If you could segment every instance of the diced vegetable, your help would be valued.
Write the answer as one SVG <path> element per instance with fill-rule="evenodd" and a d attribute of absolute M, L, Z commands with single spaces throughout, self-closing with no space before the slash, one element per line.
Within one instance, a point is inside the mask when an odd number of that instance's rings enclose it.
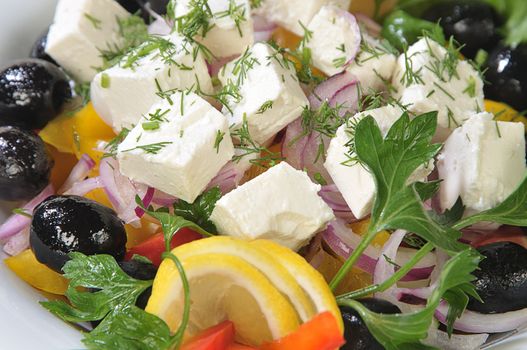
<path fill-rule="evenodd" d="M 230 344 L 234 341 L 234 324 L 230 321 L 225 321 L 206 330 L 194 337 L 188 340 L 181 348 L 181 350 L 226 350 Z"/>

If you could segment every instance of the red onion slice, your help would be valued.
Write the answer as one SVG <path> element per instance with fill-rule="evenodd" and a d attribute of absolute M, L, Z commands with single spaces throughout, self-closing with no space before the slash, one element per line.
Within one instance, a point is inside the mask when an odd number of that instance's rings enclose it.
<path fill-rule="evenodd" d="M 214 58 L 211 63 L 207 62 L 208 71 L 210 76 L 212 77 L 217 76 L 222 68 L 228 63 L 234 60 L 240 56 L 238 55 L 234 55 L 232 56 L 225 57 L 219 58 Z"/>
<path fill-rule="evenodd" d="M 342 117 L 347 113 L 353 114 L 357 112 L 359 107 L 358 103 L 359 99 L 358 79 L 352 74 L 347 71 L 344 71 L 329 78 L 317 86 L 309 98 L 310 105 L 312 109 L 319 109 L 323 102 L 326 100 L 331 107 L 335 107 L 340 106 L 340 113 Z"/>
<path fill-rule="evenodd" d="M 17 214 L 12 214 L 0 227 L 0 241 L 7 239 L 16 234 L 22 230 L 28 225 L 30 224 L 31 220 L 30 218 L 23 215 Z M 21 208 L 31 215 L 35 207 L 43 201 L 50 196 L 54 194 L 54 190 L 52 185 L 50 184 L 39 194 Z"/>
<path fill-rule="evenodd" d="M 349 207 L 345 201 L 342 195 L 338 189 L 334 184 L 322 186 L 319 195 L 334 212 L 335 216 L 344 220 L 349 223 L 357 221 L 357 220 L 352 213 Z"/>
<path fill-rule="evenodd" d="M 148 26 L 148 33 L 151 35 L 168 35 L 172 32 L 172 28 L 171 27 L 168 23 L 163 17 L 159 16 Z"/>
<path fill-rule="evenodd" d="M 177 198 L 171 195 L 165 193 L 157 189 L 155 189 L 154 194 L 152 199 L 152 203 L 158 205 L 165 207 L 169 207 L 173 205 L 177 200 Z"/>
<path fill-rule="evenodd" d="M 230 160 L 219 172 L 211 181 L 208 185 L 206 189 L 208 190 L 214 187 L 219 187 L 222 194 L 226 194 L 236 188 L 244 174 L 239 172 L 235 164 Z"/>
<path fill-rule="evenodd" d="M 145 207 L 148 207 L 152 202 L 154 196 L 155 190 L 154 188 L 150 187 L 149 186 L 145 194 L 142 199 L 142 203 L 143 203 Z M 138 207 L 137 206 L 134 210 L 136 215 L 140 218 L 144 216 L 145 212 L 142 208 Z"/>
<path fill-rule="evenodd" d="M 386 242 L 381 251 L 373 275 L 373 280 L 374 284 L 381 284 L 392 276 L 395 272 L 395 267 L 392 262 L 396 260 L 397 252 L 407 232 L 403 230 L 396 230 L 391 234 L 390 239 Z M 376 296 L 382 298 L 389 300 L 397 299 L 394 292 L 397 290 L 396 284 L 383 292 L 376 293 Z"/>
<path fill-rule="evenodd" d="M 469 333 L 497 333 L 506 332 L 517 329 L 527 324 L 527 308 L 520 310 L 496 314 L 482 314 L 474 311 L 466 310 L 460 318 L 455 321 L 454 325 L 454 329 Z M 436 318 L 442 323 L 445 324 L 448 311 L 448 305 L 446 302 L 442 302 L 436 310 L 435 313 Z"/>
<path fill-rule="evenodd" d="M 94 168 L 96 164 L 94 160 L 86 154 L 83 154 L 75 166 L 74 166 L 66 180 L 58 191 L 58 193 L 63 193 L 72 187 L 75 183 L 83 181 L 88 175 L 90 171 Z"/>
<path fill-rule="evenodd" d="M 371 36 L 376 38 L 380 37 L 381 32 L 382 28 L 381 25 L 376 22 L 368 16 L 365 15 L 361 13 L 354 13 L 355 19 L 357 20 L 359 27 L 363 29 Z"/>
<path fill-rule="evenodd" d="M 278 27 L 274 22 L 268 21 L 265 17 L 257 15 L 253 15 L 254 40 L 255 42 L 268 41 L 272 36 L 273 31 Z"/>
<path fill-rule="evenodd" d="M 29 247 L 29 239 L 30 229 L 28 224 L 26 227 L 11 237 L 9 239 L 5 244 L 3 248 L 4 252 L 12 256 L 17 255 Z"/>
<path fill-rule="evenodd" d="M 98 176 L 94 178 L 89 178 L 85 180 L 80 182 L 76 182 L 73 186 L 63 193 L 65 195 L 72 195 L 83 196 L 88 193 L 96 189 L 104 187 Z"/>

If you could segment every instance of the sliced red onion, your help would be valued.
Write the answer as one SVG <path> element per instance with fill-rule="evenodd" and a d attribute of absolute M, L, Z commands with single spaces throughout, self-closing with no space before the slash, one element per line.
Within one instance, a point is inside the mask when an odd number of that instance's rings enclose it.
<path fill-rule="evenodd" d="M 29 225 L 26 225 L 26 227 L 11 237 L 9 239 L 5 244 L 3 248 L 4 252 L 12 256 L 17 255 L 29 247 Z"/>
<path fill-rule="evenodd" d="M 70 188 L 63 193 L 65 195 L 72 195 L 83 196 L 88 193 L 96 189 L 104 187 L 99 177 L 95 177 L 93 178 L 89 178 L 83 181 L 79 182 L 77 182 Z"/>
<path fill-rule="evenodd" d="M 272 36 L 273 31 L 278 27 L 274 22 L 269 21 L 263 16 L 254 15 L 253 17 L 254 37 L 254 41 L 257 42 L 264 41 L 268 41 Z"/>
<path fill-rule="evenodd" d="M 165 193 L 157 189 L 155 189 L 154 194 L 152 199 L 152 203 L 158 205 L 165 207 L 169 207 L 173 205 L 177 200 L 177 198 L 168 194 Z"/>
<path fill-rule="evenodd" d="M 443 350 L 475 350 L 480 348 L 486 341 L 490 334 L 453 334 L 449 337 L 448 333 L 442 331 L 436 328 L 431 328 L 428 332 L 428 336 L 426 340 L 423 341 L 423 343 Z"/>
<path fill-rule="evenodd" d="M 140 226 L 139 218 L 135 211 L 137 207 L 135 200 L 136 195 L 143 199 L 144 199 L 149 189 L 149 187 L 143 184 L 138 184 L 133 182 L 127 177 L 123 175 L 119 172 L 119 164 L 114 158 L 104 158 L 101 162 L 99 168 L 100 176 L 100 180 L 103 184 L 105 192 L 117 213 L 120 218 L 126 223 L 135 226 Z"/>
<path fill-rule="evenodd" d="M 149 186 L 142 200 L 142 204 L 143 203 L 145 207 L 148 207 L 152 202 L 154 196 L 155 190 L 155 189 Z M 134 211 L 135 211 L 136 216 L 140 218 L 144 216 L 145 212 L 142 208 L 138 207 L 136 207 Z"/>
<path fill-rule="evenodd" d="M 488 232 L 484 235 L 482 235 L 476 239 L 472 240 L 471 245 L 476 248 L 485 245 L 497 242 L 512 242 L 527 248 L 527 237 L 524 232 L 522 228 L 514 226 L 502 225 L 496 231 Z"/>
<path fill-rule="evenodd" d="M 234 60 L 240 56 L 238 55 L 232 55 L 232 56 L 216 58 L 211 61 L 213 62 L 208 63 L 207 61 L 207 64 L 209 75 L 213 77 L 218 75 L 218 74 L 223 67 L 228 63 Z"/>
<path fill-rule="evenodd" d="M 73 187 L 75 183 L 83 181 L 88 175 L 90 171 L 94 168 L 96 164 L 94 160 L 86 154 L 83 154 L 75 166 L 74 166 L 65 182 L 58 191 L 58 193 L 63 193 Z"/>
<path fill-rule="evenodd" d="M 469 333 L 498 333 L 511 331 L 519 328 L 527 324 L 527 308 L 520 310 L 496 314 L 482 314 L 474 311 L 466 310 L 460 318 L 455 321 L 454 325 L 454 329 Z M 436 310 L 435 313 L 436 318 L 442 323 L 445 324 L 448 311 L 448 305 L 446 302 L 442 302 Z"/>
<path fill-rule="evenodd" d="M 393 263 L 396 260 L 397 252 L 407 232 L 403 230 L 396 230 L 391 235 L 389 239 L 383 247 L 374 270 L 373 279 L 374 284 L 381 284 L 390 278 L 395 272 L 395 267 Z M 376 293 L 376 296 L 382 298 L 389 300 L 396 299 L 395 292 L 397 288 L 395 285 L 383 292 Z"/>
<path fill-rule="evenodd" d="M 381 32 L 382 28 L 381 25 L 376 22 L 368 16 L 361 13 L 354 13 L 355 18 L 358 23 L 359 27 L 364 29 L 369 35 L 376 38 L 380 37 Z"/>
<path fill-rule="evenodd" d="M 329 78 L 317 86 L 309 98 L 310 105 L 312 109 L 318 109 L 325 100 L 332 107 L 340 106 L 340 113 L 342 117 L 347 113 L 353 114 L 357 112 L 359 107 L 358 104 L 359 97 L 358 80 L 354 75 L 347 71 L 344 71 Z"/>
<path fill-rule="evenodd" d="M 12 214 L 0 227 L 0 241 L 7 239 L 11 237 L 19 232 L 25 228 L 31 222 L 31 218 L 18 214 Z M 52 185 L 50 183 L 43 191 L 30 201 L 21 208 L 29 214 L 33 214 L 32 213 L 35 207 L 43 201 L 50 196 L 54 194 L 54 190 Z"/>
<path fill-rule="evenodd" d="M 320 196 L 328 205 L 334 212 L 335 216 L 344 220 L 349 223 L 357 221 L 357 220 L 352 213 L 349 207 L 345 201 L 342 195 L 338 189 L 334 184 L 323 186 L 319 194 Z"/>
<path fill-rule="evenodd" d="M 222 193 L 225 194 L 231 191 L 236 188 L 240 181 L 243 176 L 243 172 L 241 175 L 233 161 L 228 162 L 210 182 L 207 187 L 207 190 L 215 187 L 219 187 Z"/>
<path fill-rule="evenodd" d="M 306 170 L 312 179 L 315 179 L 315 173 L 322 177 L 327 183 L 331 183 L 332 179 L 323 164 L 325 155 L 320 156 L 319 151 L 321 143 L 326 151 L 330 141 L 329 137 L 322 135 L 317 132 L 313 131 L 309 135 L 305 135 L 301 122 L 301 117 L 289 125 L 286 130 L 286 134 L 282 146 L 282 154 L 289 164 L 299 170 Z"/>

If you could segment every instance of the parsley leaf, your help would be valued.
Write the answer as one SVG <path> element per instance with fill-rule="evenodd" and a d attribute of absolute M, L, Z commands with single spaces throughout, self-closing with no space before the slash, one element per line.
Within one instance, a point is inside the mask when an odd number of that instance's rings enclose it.
<path fill-rule="evenodd" d="M 210 233 L 217 233 L 217 230 L 214 224 L 209 220 L 217 201 L 221 198 L 222 194 L 219 187 L 215 187 L 199 196 L 193 203 L 189 203 L 182 200 L 177 201 L 174 205 L 174 212 L 175 214 L 195 223 Z"/>
<path fill-rule="evenodd" d="M 438 280 L 438 286 L 431 295 L 425 307 L 419 311 L 401 314 L 381 314 L 370 311 L 358 301 L 352 300 L 342 300 L 338 303 L 354 308 L 357 311 L 374 337 L 388 350 L 411 349 L 425 349 L 429 348 L 419 342 L 419 340 L 425 339 L 432 321 L 435 310 L 444 297 L 451 301 L 455 297 L 464 296 L 455 305 L 451 304 L 451 309 L 454 305 L 453 315 L 459 315 L 464 309 L 466 294 L 475 295 L 474 286 L 470 283 L 474 278 L 471 272 L 477 268 L 481 257 L 476 251 L 468 249 L 457 253 L 447 262 L 443 268 Z"/>
<path fill-rule="evenodd" d="M 330 283 L 331 288 L 335 289 L 362 253 L 375 237 L 377 233 L 383 230 L 402 229 L 415 234 L 451 254 L 469 248 L 456 240 L 461 236 L 459 232 L 436 222 L 424 209 L 415 184 L 408 186 L 407 181 L 411 174 L 421 165 L 426 163 L 437 154 L 442 145 L 430 144 L 437 125 L 437 112 L 432 112 L 415 117 L 411 122 L 409 116 L 406 112 L 393 125 L 384 139 L 379 128 L 374 119 L 370 116 L 363 118 L 355 128 L 355 151 L 361 163 L 365 165 L 373 175 L 377 189 L 368 231 L 357 247 Z"/>
<path fill-rule="evenodd" d="M 454 225 L 458 229 L 460 229 L 482 221 L 489 221 L 507 225 L 522 226 L 527 226 L 527 175 L 520 185 L 510 196 L 497 206 L 491 209 L 466 217 Z"/>

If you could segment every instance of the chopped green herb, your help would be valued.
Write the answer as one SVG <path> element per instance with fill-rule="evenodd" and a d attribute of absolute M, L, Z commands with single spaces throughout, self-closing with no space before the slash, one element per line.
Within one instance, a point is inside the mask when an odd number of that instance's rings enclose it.
<path fill-rule="evenodd" d="M 101 27 L 102 21 L 87 13 L 84 13 L 84 17 L 92 24 L 95 29 L 101 29 Z"/>
<path fill-rule="evenodd" d="M 216 235 L 217 230 L 214 224 L 210 219 L 211 214 L 215 207 L 217 201 L 221 198 L 222 194 L 218 187 L 215 187 L 202 194 L 191 204 L 182 200 L 177 201 L 174 205 L 174 213 L 189 221 L 194 222 L 208 232 Z"/>
<path fill-rule="evenodd" d="M 317 172 L 313 176 L 315 181 L 319 184 L 323 186 L 326 186 L 328 184 L 326 180 L 323 176 L 322 174 Z"/>
<path fill-rule="evenodd" d="M 30 218 L 32 218 L 32 214 L 30 212 L 23 208 L 14 208 L 12 211 L 13 214 L 21 215 Z"/>
<path fill-rule="evenodd" d="M 123 128 L 115 138 L 108 142 L 108 143 L 105 147 L 105 153 L 102 158 L 111 157 L 115 157 L 117 153 L 117 150 L 119 145 L 128 135 L 130 131 L 131 130 L 127 128 Z"/>
<path fill-rule="evenodd" d="M 273 107 L 273 102 L 272 100 L 268 100 L 261 105 L 256 114 L 262 114 Z"/>
<path fill-rule="evenodd" d="M 337 68 L 343 67 L 346 63 L 347 62 L 346 57 L 339 57 L 332 60 L 333 64 L 334 65 L 336 69 Z"/>
<path fill-rule="evenodd" d="M 158 130 L 160 126 L 159 122 L 157 121 L 149 121 L 141 123 L 143 130 L 148 131 Z"/>
<path fill-rule="evenodd" d="M 219 149 L 220 145 L 224 138 L 225 134 L 226 133 L 219 130 L 217 130 L 217 133 L 216 138 L 214 144 L 214 148 L 215 148 L 217 153 L 219 153 Z"/>
<path fill-rule="evenodd" d="M 106 73 L 102 73 L 101 78 L 101 87 L 106 89 L 110 87 L 110 78 L 108 74 Z"/>
<path fill-rule="evenodd" d="M 247 19 L 246 9 L 243 3 L 239 5 L 236 4 L 236 0 L 229 0 L 229 6 L 227 10 L 213 14 L 218 18 L 222 18 L 229 17 L 233 20 L 238 31 L 240 37 L 243 37 L 243 33 L 241 29 L 241 23 L 248 20 Z"/>
<path fill-rule="evenodd" d="M 135 147 L 130 149 L 124 150 L 121 152 L 128 152 L 139 149 L 139 150 L 143 150 L 145 153 L 150 154 L 156 154 L 158 153 L 164 148 L 168 145 L 172 144 L 174 142 L 160 142 L 151 144 L 143 145 L 139 145 Z"/>

